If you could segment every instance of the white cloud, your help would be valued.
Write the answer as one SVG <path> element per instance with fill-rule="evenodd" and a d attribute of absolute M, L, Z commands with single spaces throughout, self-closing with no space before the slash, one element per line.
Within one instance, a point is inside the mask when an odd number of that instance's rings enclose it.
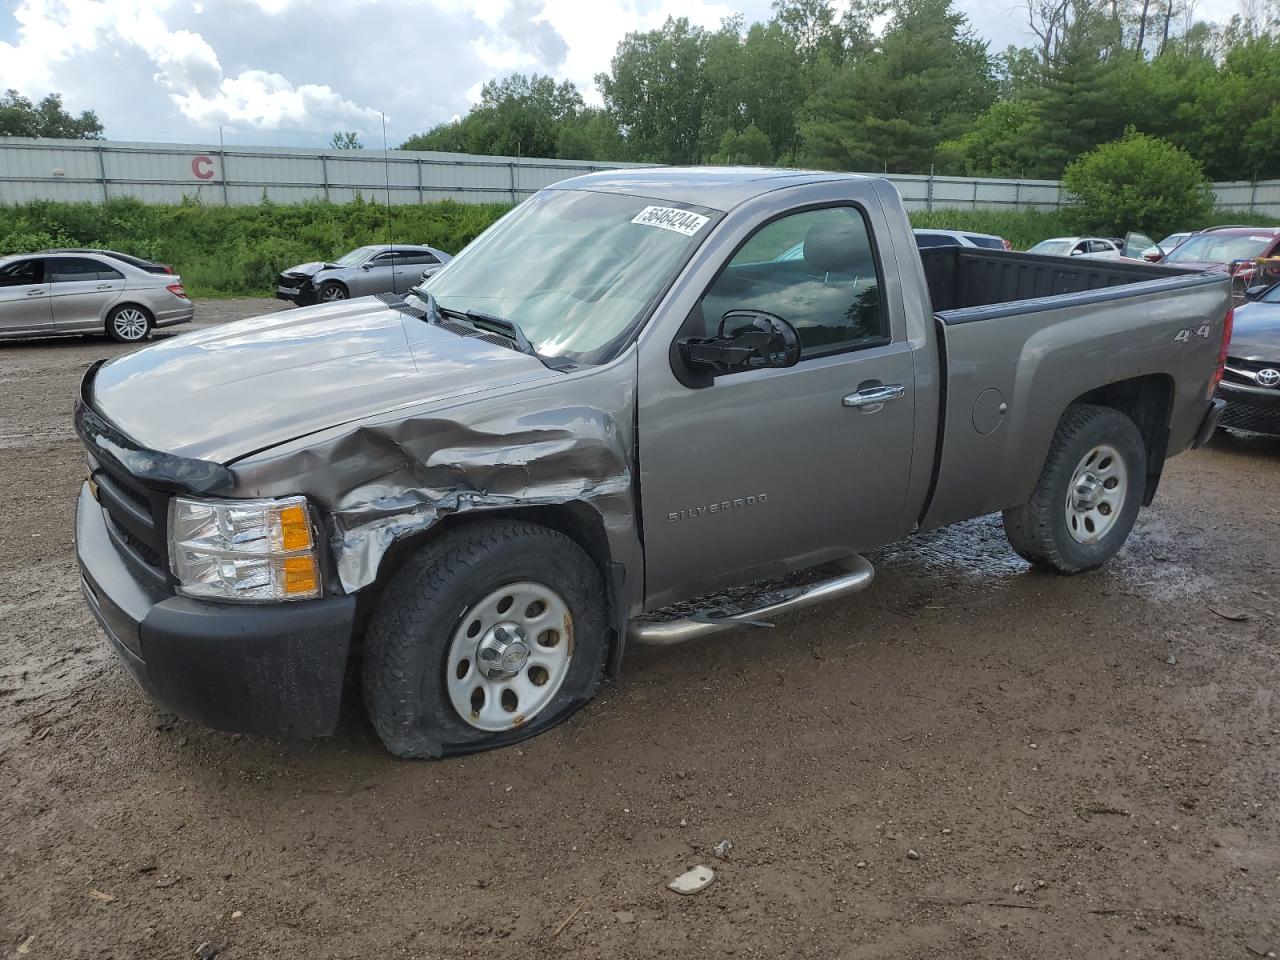
<path fill-rule="evenodd" d="M 322 143 L 336 129 L 362 130 L 371 146 L 385 110 L 392 143 L 467 111 L 484 81 L 515 70 L 548 74 L 574 82 L 590 104 L 601 102 L 593 77 L 608 68 L 617 45 L 627 32 L 657 28 L 671 15 L 710 29 L 738 11 L 750 21 L 769 17 L 771 0 L 342 0 L 103 0 L 5 0 L 0 6 L 0 37 L 12 32 L 14 41 L 0 41 L 0 90 L 12 86 L 35 98 L 58 90 L 72 110 L 96 109 L 111 136 L 142 139 L 206 138 L 218 124 L 242 141 L 278 139 Z M 1016 0 L 956 0 L 995 51 L 1026 40 Z M 1230 16 L 1238 0 L 1198 0 L 1197 13 L 1204 18 Z"/>

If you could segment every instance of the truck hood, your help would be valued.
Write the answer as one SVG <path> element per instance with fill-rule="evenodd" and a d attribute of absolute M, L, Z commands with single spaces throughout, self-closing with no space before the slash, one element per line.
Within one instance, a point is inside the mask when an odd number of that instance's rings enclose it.
<path fill-rule="evenodd" d="M 1261 362 L 1280 362 L 1280 304 L 1254 302 L 1236 308 L 1229 354 L 1237 359 Z"/>
<path fill-rule="evenodd" d="M 534 357 L 470 336 L 460 335 L 369 298 L 269 314 L 177 337 L 103 364 L 87 393 L 95 410 L 122 432 L 146 448 L 224 464 L 248 454 L 313 432 L 400 408 L 450 400 L 489 390 L 559 376 Z"/>

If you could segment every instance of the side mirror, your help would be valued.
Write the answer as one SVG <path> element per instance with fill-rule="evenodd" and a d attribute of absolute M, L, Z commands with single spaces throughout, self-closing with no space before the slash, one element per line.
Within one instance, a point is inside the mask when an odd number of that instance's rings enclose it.
<path fill-rule="evenodd" d="M 721 319 L 716 336 L 708 338 L 683 337 L 678 343 L 681 357 L 687 365 L 710 376 L 745 370 L 768 368 L 784 368 L 794 366 L 800 359 L 801 346 L 798 333 L 792 324 L 781 317 L 758 310 L 740 309 L 726 312 Z"/>
<path fill-rule="evenodd" d="M 361 264 L 360 269 L 363 271 L 367 271 L 372 269 L 374 265 L 372 262 L 368 262 Z"/>
<path fill-rule="evenodd" d="M 1083 255 L 1083 250 L 1077 248 L 1070 251 L 1070 256 L 1074 257 Z"/>
<path fill-rule="evenodd" d="M 1150 252 L 1144 253 L 1143 258 L 1148 261 L 1154 263 L 1160 262 L 1164 254 L 1157 246 L 1157 249 Z"/>

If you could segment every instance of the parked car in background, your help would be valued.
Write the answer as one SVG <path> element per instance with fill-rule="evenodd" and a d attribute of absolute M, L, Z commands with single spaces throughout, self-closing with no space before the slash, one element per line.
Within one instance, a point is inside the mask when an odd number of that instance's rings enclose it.
<path fill-rule="evenodd" d="M 1032 254 L 1079 257 L 1111 260 L 1122 259 L 1122 244 L 1117 244 L 1113 239 L 1090 237 L 1066 237 L 1048 239 L 1040 242 L 1027 251 Z"/>
<path fill-rule="evenodd" d="M 1280 227 L 1222 226 L 1207 229 L 1186 240 L 1162 260 L 1163 264 L 1194 270 L 1230 273 L 1248 286 L 1280 281 L 1280 260 L 1267 264 L 1258 261 L 1274 260 L 1280 252 Z"/>
<path fill-rule="evenodd" d="M 359 247 L 333 262 L 318 261 L 288 268 L 279 274 L 277 298 L 302 305 L 343 300 L 382 293 L 404 294 L 451 259 L 449 254 L 426 245 L 386 244 Z"/>
<path fill-rule="evenodd" d="M 1216 395 L 1227 402 L 1220 426 L 1280 436 L 1280 283 L 1262 292 L 1254 294 L 1251 301 L 1234 309 L 1234 324 L 1223 377 Z"/>
<path fill-rule="evenodd" d="M 918 249 L 949 246 L 1011 250 L 1011 245 L 1007 240 L 995 235 L 962 231 L 930 229 L 915 229 L 913 231 Z"/>
<path fill-rule="evenodd" d="M 146 339 L 153 329 L 192 321 L 194 309 L 178 275 L 150 271 L 97 251 L 92 253 L 53 252 L 0 258 L 0 339 L 51 335 L 104 333 L 120 342 L 131 343 Z"/>
<path fill-rule="evenodd" d="M 99 255 L 108 256 L 115 260 L 121 261 L 149 273 L 175 275 L 176 271 L 171 265 L 158 263 L 142 258 L 112 250 L 95 248 L 55 248 L 37 252 L 50 254 L 61 253 Z"/>
<path fill-rule="evenodd" d="M 1152 262 L 1159 262 L 1186 240 L 1195 234 L 1191 231 L 1171 233 L 1157 244 L 1153 244 L 1144 249 L 1141 254 L 1142 258 Z"/>

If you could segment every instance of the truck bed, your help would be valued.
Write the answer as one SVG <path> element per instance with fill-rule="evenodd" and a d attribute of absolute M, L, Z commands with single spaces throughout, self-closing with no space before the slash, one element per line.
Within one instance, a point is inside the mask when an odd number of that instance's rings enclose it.
<path fill-rule="evenodd" d="M 1098 391 L 1142 392 L 1160 397 L 1156 434 L 1166 438 L 1170 455 L 1188 447 L 1203 416 L 1210 374 L 1222 339 L 1223 318 L 1231 304 L 1229 277 L 1144 264 L 1049 257 L 967 248 L 936 248 L 921 255 L 937 329 L 942 370 L 941 423 L 934 484 L 919 526 L 926 529 L 1018 505 L 1030 495 L 1061 413 L 1076 401 L 1081 381 L 1099 384 Z"/>
<path fill-rule="evenodd" d="M 1082 302 L 1080 298 L 1067 296 L 1092 292 L 1113 291 L 1115 287 L 1156 280 L 1198 275 L 1193 272 L 1154 264 L 1034 255 L 1013 252 L 955 247 L 941 247 L 921 251 L 927 285 L 934 312 L 949 324 L 971 322 L 1005 314 L 1031 312 L 1025 301 L 1055 299 L 1053 304 L 1037 305 L 1038 310 L 1062 306 L 1065 299 Z M 1126 290 L 1121 296 L 1132 295 Z"/>

